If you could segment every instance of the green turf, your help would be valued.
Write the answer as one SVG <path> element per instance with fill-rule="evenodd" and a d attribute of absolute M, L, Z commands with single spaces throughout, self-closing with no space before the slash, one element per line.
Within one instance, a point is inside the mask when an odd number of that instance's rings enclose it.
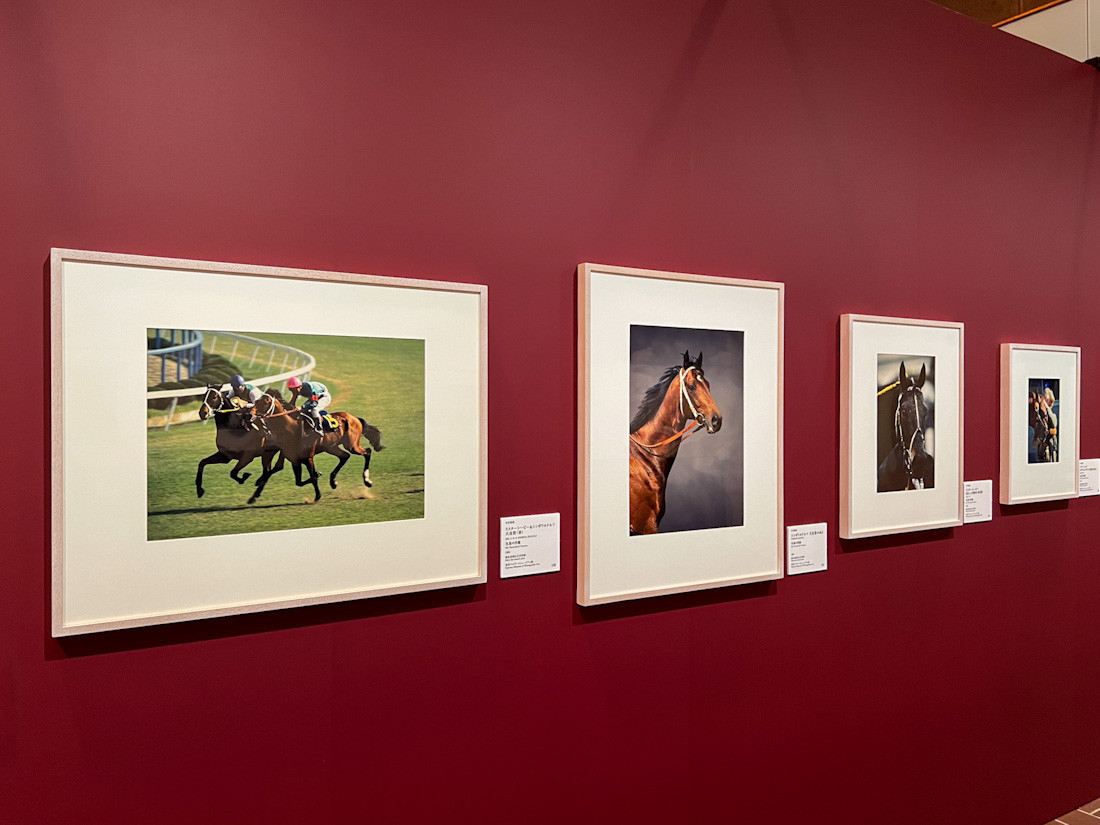
<path fill-rule="evenodd" d="M 372 453 L 370 469 L 372 489 L 362 485 L 363 458 L 353 455 L 341 470 L 336 491 L 329 487 L 328 476 L 338 459 L 325 453 L 315 460 L 320 475 L 321 500 L 313 504 L 313 486 L 295 487 L 290 464 L 271 478 L 256 504 L 247 504 L 261 470 L 258 459 L 245 470 L 253 475 L 241 486 L 228 476 L 233 464 L 207 465 L 203 476 L 204 497 L 196 496 L 195 477 L 198 461 L 216 452 L 214 422 L 176 425 L 166 432 L 156 429 L 148 430 L 148 536 L 149 540 L 293 529 L 424 517 L 424 342 L 410 340 L 254 333 L 259 337 L 310 352 L 318 362 L 312 377 L 326 384 L 333 398 L 332 409 L 354 414 L 380 429 L 385 451 Z"/>

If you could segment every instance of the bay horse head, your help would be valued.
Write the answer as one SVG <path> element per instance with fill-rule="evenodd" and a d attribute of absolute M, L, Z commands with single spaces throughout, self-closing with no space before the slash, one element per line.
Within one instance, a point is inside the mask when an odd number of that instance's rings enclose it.
<path fill-rule="evenodd" d="M 206 420 L 214 413 L 220 411 L 225 405 L 225 398 L 219 385 L 207 385 L 207 390 L 202 403 L 199 409 L 198 413 L 200 420 Z"/>
<path fill-rule="evenodd" d="M 927 416 L 927 408 L 922 389 L 926 381 L 926 366 L 922 363 L 920 374 L 916 379 L 908 374 L 903 360 L 899 369 L 898 400 L 895 415 L 895 430 L 907 473 L 912 481 L 923 479 L 932 462 L 932 457 L 926 452 L 925 433 L 925 424 Z"/>
<path fill-rule="evenodd" d="M 710 386 L 703 372 L 703 355 L 701 351 L 696 359 L 691 359 L 689 351 L 684 351 L 683 364 L 679 371 L 680 411 L 685 420 L 693 419 L 699 424 L 705 427 L 708 433 L 715 433 L 721 428 L 722 416 L 710 391 Z"/>

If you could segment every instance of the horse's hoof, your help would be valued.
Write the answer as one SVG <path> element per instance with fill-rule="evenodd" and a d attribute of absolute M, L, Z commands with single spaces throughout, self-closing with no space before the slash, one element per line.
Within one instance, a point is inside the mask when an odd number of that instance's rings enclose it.
<path fill-rule="evenodd" d="M 256 496 L 253 496 L 249 498 L 247 503 L 252 504 L 254 504 L 257 498 Z"/>
<path fill-rule="evenodd" d="M 205 490 L 202 488 L 198 488 L 197 491 L 197 497 L 200 498 L 204 496 Z"/>
<path fill-rule="evenodd" d="M 370 481 L 365 479 L 364 483 L 367 488 L 371 488 L 374 484 Z"/>
<path fill-rule="evenodd" d="M 250 473 L 244 473 L 236 479 L 238 483 L 243 485 L 250 476 Z"/>
<path fill-rule="evenodd" d="M 337 482 L 334 480 L 330 480 L 330 486 L 333 490 L 337 489 Z"/>

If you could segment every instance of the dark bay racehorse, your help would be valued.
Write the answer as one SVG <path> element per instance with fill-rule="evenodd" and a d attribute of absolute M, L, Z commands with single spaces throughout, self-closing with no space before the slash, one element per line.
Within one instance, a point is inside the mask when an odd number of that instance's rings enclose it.
<path fill-rule="evenodd" d="M 646 392 L 630 424 L 629 469 L 630 535 L 656 533 L 665 511 L 665 492 L 668 475 L 675 460 L 681 443 L 697 426 L 703 426 L 709 434 L 716 432 L 721 428 L 722 416 L 710 392 L 709 383 L 703 374 L 702 353 L 693 361 L 685 351 L 682 366 L 670 366 Z"/>
<path fill-rule="evenodd" d="M 922 390 L 926 380 L 926 367 L 922 363 L 921 372 L 916 379 L 907 374 L 905 363 L 901 362 L 897 387 L 897 401 L 894 418 L 894 444 L 887 456 L 878 467 L 878 492 L 927 489 L 934 487 L 934 458 L 926 451 L 925 432 L 927 409 Z"/>
<path fill-rule="evenodd" d="M 1033 433 L 1033 444 L 1036 454 L 1036 462 L 1042 463 L 1049 462 L 1056 462 L 1058 458 L 1057 427 L 1047 405 L 1045 394 L 1040 392 L 1032 392 L 1029 396 L 1029 425 Z"/>
<path fill-rule="evenodd" d="M 297 487 L 312 484 L 315 492 L 314 502 L 321 498 L 314 458 L 317 453 L 328 453 L 338 458 L 338 463 L 330 474 L 330 485 L 333 490 L 337 487 L 336 475 L 353 453 L 364 456 L 363 482 L 366 487 L 372 487 L 369 472 L 372 449 L 382 451 L 381 435 L 378 429 L 362 419 L 344 412 L 329 413 L 337 422 L 337 428 L 331 432 L 318 433 L 301 410 L 285 405 L 277 391 L 271 391 L 256 403 L 256 415 L 269 434 L 270 442 L 282 453 L 277 466 L 266 470 L 257 483 L 257 490 L 254 498 L 259 496 L 269 476 L 280 469 L 284 459 L 289 460 L 294 470 Z M 303 467 L 309 470 L 309 477 L 303 480 L 302 474 Z M 365 447 L 360 442 L 364 436 L 371 446 Z"/>
<path fill-rule="evenodd" d="M 217 452 L 199 461 L 196 477 L 197 496 L 201 498 L 205 492 L 202 481 L 204 468 L 209 464 L 226 464 L 235 460 L 236 464 L 230 471 L 230 477 L 239 484 L 244 484 L 251 474 L 239 472 L 256 457 L 261 457 L 265 476 L 271 473 L 271 462 L 278 448 L 269 442 L 269 437 L 266 433 L 245 427 L 246 412 L 230 405 L 229 392 L 223 392 L 218 385 L 210 385 L 199 410 L 199 419 L 206 420 L 213 416 L 216 426 L 216 442 Z"/>

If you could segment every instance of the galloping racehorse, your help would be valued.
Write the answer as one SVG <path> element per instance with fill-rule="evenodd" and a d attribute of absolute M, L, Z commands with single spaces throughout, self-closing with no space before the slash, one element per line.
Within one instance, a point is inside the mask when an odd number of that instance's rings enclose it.
<path fill-rule="evenodd" d="M 361 439 L 364 435 L 374 450 L 383 451 L 380 431 L 362 419 L 344 412 L 329 413 L 339 424 L 333 432 L 317 433 L 300 409 L 285 407 L 277 391 L 270 391 L 256 403 L 255 414 L 269 430 L 271 443 L 282 452 L 277 466 L 266 471 L 257 482 L 256 498 L 260 495 L 269 476 L 280 469 L 284 459 L 291 461 L 297 486 L 305 486 L 312 483 L 315 493 L 314 501 L 320 500 L 320 490 L 317 480 L 319 476 L 314 465 L 314 456 L 318 453 L 330 453 L 338 458 L 338 464 L 330 474 L 330 485 L 333 490 L 337 487 L 336 476 L 352 453 L 364 456 L 363 483 L 368 488 L 373 485 L 368 476 L 372 449 L 361 445 Z M 302 479 L 302 466 L 309 468 L 309 478 Z"/>
<path fill-rule="evenodd" d="M 216 426 L 216 442 L 217 452 L 199 461 L 196 478 L 197 496 L 201 498 L 205 492 L 202 482 L 204 467 L 209 464 L 225 464 L 236 459 L 236 464 L 230 471 L 230 476 L 239 484 L 244 484 L 251 474 L 239 472 L 259 455 L 262 459 L 265 479 L 271 472 L 271 461 L 278 448 L 269 443 L 269 436 L 262 432 L 244 428 L 244 412 L 229 405 L 229 396 L 216 385 L 209 385 L 199 410 L 199 419 L 206 420 L 213 415 Z"/>
<path fill-rule="evenodd" d="M 693 361 L 685 351 L 682 366 L 670 366 L 646 392 L 630 424 L 629 465 L 630 535 L 656 533 L 665 511 L 665 492 L 668 475 L 677 455 L 681 442 L 700 425 L 709 433 L 715 433 L 721 428 L 722 416 L 710 392 L 709 383 L 703 373 L 702 353 Z"/>
<path fill-rule="evenodd" d="M 927 417 L 927 409 L 922 390 L 926 380 L 926 369 L 924 363 L 916 380 L 907 374 L 905 363 L 901 362 L 897 387 L 897 403 L 894 418 L 894 432 L 895 442 L 890 452 L 878 467 L 878 492 L 926 489 L 934 487 L 934 458 L 926 451 L 925 434 L 925 424 Z"/>

